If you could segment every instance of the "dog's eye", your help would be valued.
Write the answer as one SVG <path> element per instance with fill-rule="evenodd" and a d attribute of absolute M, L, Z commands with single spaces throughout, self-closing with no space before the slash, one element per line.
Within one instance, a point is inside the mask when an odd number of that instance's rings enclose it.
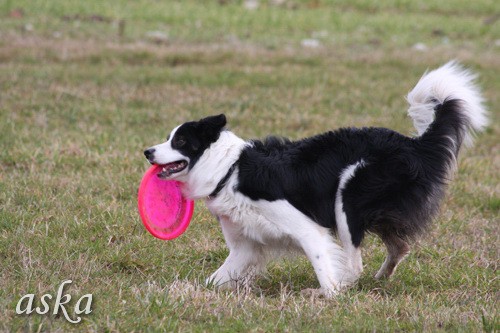
<path fill-rule="evenodd" d="M 180 147 L 184 146 L 186 143 L 185 139 L 183 138 L 177 138 L 175 141 L 175 146 Z"/>

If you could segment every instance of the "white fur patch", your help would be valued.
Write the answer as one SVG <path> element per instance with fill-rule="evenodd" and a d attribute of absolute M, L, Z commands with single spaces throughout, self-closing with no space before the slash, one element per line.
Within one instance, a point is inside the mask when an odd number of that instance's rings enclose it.
<path fill-rule="evenodd" d="M 157 164 L 166 164 L 174 162 L 181 160 L 185 160 L 189 165 L 189 158 L 178 151 L 172 148 L 172 140 L 177 130 L 181 126 L 177 126 L 176 128 L 172 130 L 169 140 L 163 143 L 150 147 L 155 150 L 154 155 L 155 157 L 154 162 Z M 188 173 L 188 168 L 172 176 L 171 179 L 176 179 L 180 178 Z"/>
<path fill-rule="evenodd" d="M 362 271 L 362 264 L 361 251 L 352 244 L 352 240 L 348 225 L 347 217 L 343 208 L 343 204 L 342 191 L 345 187 L 347 183 L 354 175 L 357 169 L 364 166 L 364 161 L 362 160 L 354 164 L 347 166 L 341 173 L 335 201 L 335 214 L 337 226 L 337 231 L 340 239 L 345 249 L 347 257 L 347 265 L 352 269 L 354 274 L 359 275 Z"/>
<path fill-rule="evenodd" d="M 210 145 L 203 153 L 189 173 L 178 180 L 185 182 L 185 194 L 192 199 L 200 199 L 205 198 L 213 192 L 219 182 L 227 173 L 230 168 L 238 159 L 246 144 L 245 141 L 238 137 L 233 133 L 229 131 L 222 131 L 218 140 Z"/>
<path fill-rule="evenodd" d="M 425 73 L 416 85 L 407 96 L 407 100 L 410 105 L 408 113 L 413 120 L 414 125 L 417 130 L 418 135 L 422 135 L 434 120 L 434 107 L 448 99 L 459 99 L 464 101 L 464 108 L 465 114 L 469 119 L 472 130 L 479 131 L 483 130 L 488 123 L 487 114 L 486 110 L 483 104 L 484 102 L 479 89 L 475 83 L 476 75 L 460 66 L 456 61 L 451 61 L 438 69 Z M 472 144 L 472 133 L 467 133 L 465 137 L 464 143 L 468 145 Z"/>

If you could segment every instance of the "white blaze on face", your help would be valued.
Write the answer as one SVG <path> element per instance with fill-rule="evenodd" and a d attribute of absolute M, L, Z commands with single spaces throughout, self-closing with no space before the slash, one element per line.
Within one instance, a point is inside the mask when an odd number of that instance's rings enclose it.
<path fill-rule="evenodd" d="M 163 171 L 157 175 L 163 179 L 180 179 L 180 177 L 188 173 L 188 169 L 187 165 L 189 165 L 190 159 L 177 150 L 173 149 L 172 144 L 172 140 L 174 137 L 176 132 L 180 126 L 177 126 L 171 133 L 168 140 L 165 142 L 154 146 L 149 149 L 154 149 L 153 158 L 151 161 L 152 163 L 163 166 Z M 177 168 L 184 168 L 180 171 L 173 171 Z M 184 164 L 174 163 L 180 161 L 184 161 Z"/>
<path fill-rule="evenodd" d="M 181 160 L 186 160 L 189 164 L 189 158 L 178 151 L 172 148 L 172 140 L 177 130 L 181 126 L 177 126 L 171 133 L 168 141 L 151 147 L 155 150 L 154 153 L 154 158 L 153 163 L 162 165 L 167 164 Z"/>

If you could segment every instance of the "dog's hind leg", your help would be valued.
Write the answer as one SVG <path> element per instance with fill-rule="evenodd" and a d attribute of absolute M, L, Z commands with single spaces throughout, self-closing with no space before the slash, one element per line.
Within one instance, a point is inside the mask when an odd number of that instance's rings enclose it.
<path fill-rule="evenodd" d="M 230 252 L 222 266 L 206 280 L 206 284 L 213 284 L 219 287 L 237 287 L 241 285 L 245 286 L 249 285 L 253 277 L 265 268 L 266 260 L 262 246 L 256 242 L 244 236 L 238 226 L 225 217 L 220 217 L 219 219 L 226 242 Z"/>
<path fill-rule="evenodd" d="M 390 277 L 393 273 L 398 264 L 403 260 L 410 251 L 410 247 L 408 243 L 399 237 L 395 235 L 389 235 L 385 234 L 381 236 L 383 241 L 387 248 L 388 254 L 384 262 L 378 272 L 376 273 L 375 278 L 377 279 Z"/>

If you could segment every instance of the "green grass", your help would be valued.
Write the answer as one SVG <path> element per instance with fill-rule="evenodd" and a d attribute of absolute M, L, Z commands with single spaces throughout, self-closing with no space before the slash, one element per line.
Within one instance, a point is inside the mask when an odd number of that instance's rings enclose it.
<path fill-rule="evenodd" d="M 344 331 L 498 331 L 499 192 L 500 156 L 498 114 L 500 82 L 498 1 L 288 1 L 278 6 L 264 0 L 256 11 L 245 10 L 241 1 L 0 1 L 0 331 L 238 331 L 267 332 L 308 331 L 321 332 Z M 171 128 L 180 123 L 212 114 L 226 113 L 231 129 L 244 138 L 258 137 L 272 133 L 298 138 L 343 126 L 385 126 L 409 135 L 414 132 L 407 115 L 404 97 L 424 71 L 455 57 L 479 73 L 492 120 L 489 129 L 477 138 L 475 148 L 463 151 L 457 173 L 433 229 L 414 248 L 390 281 L 376 281 L 372 277 L 385 257 L 380 241 L 370 236 L 363 245 L 364 275 L 354 287 L 332 300 L 301 297 L 300 290 L 319 286 L 309 263 L 303 258 L 281 260 L 270 265 L 267 274 L 256 281 L 252 291 L 220 291 L 204 287 L 201 282 L 221 264 L 228 253 L 218 224 L 199 201 L 191 225 L 184 235 L 168 243 L 152 238 L 141 225 L 136 208 L 136 190 L 146 166 L 141 150 L 164 139 Z M 53 294 L 64 279 L 74 280 L 68 291 L 75 297 L 91 292 L 94 296 L 93 312 L 77 325 L 68 324 L 61 316 L 16 316 L 15 303 L 26 293 Z M 322 45 L 314 50 L 300 46 L 302 38 L 317 38 Z M 169 38 L 159 41 L 148 39 L 147 31 L 162 30 Z M 425 43 L 427 51 L 414 51 L 415 43 Z M 118 20 L 125 20 L 125 31 L 120 35 Z M 22 8 L 22 18 L 13 17 L 15 8 Z"/>

